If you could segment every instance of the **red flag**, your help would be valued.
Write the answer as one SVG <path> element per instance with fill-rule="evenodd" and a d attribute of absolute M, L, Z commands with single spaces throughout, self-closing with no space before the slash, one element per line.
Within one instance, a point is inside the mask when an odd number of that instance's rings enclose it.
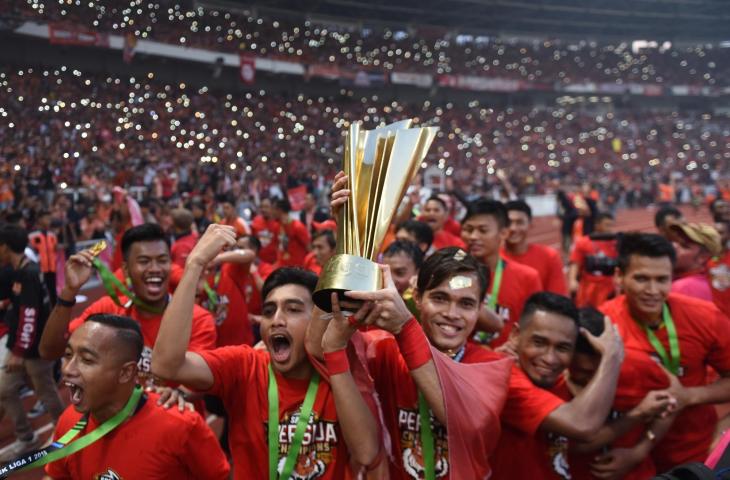
<path fill-rule="evenodd" d="M 255 80 L 255 70 L 256 72 L 255 63 L 255 57 L 248 54 L 243 54 L 239 56 L 240 60 L 240 77 L 243 83 L 250 85 L 254 84 Z"/>
<path fill-rule="evenodd" d="M 299 211 L 304 210 L 307 191 L 305 185 L 300 185 L 300 186 L 293 188 L 287 190 L 287 194 L 292 211 Z"/>

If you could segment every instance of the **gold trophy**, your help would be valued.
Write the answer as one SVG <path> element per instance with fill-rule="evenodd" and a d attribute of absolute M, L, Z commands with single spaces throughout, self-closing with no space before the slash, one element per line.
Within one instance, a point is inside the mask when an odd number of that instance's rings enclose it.
<path fill-rule="evenodd" d="M 360 122 L 351 123 L 347 134 L 343 162 L 343 169 L 348 178 L 349 199 L 337 215 L 337 240 L 336 253 L 324 266 L 313 296 L 315 304 L 324 311 L 331 312 L 331 292 L 337 292 L 341 300 L 345 291 L 376 291 L 382 287 L 381 272 L 375 260 L 389 226 L 408 186 L 414 177 L 438 131 L 437 127 L 411 128 L 412 120 L 408 119 L 372 130 L 364 130 Z"/>

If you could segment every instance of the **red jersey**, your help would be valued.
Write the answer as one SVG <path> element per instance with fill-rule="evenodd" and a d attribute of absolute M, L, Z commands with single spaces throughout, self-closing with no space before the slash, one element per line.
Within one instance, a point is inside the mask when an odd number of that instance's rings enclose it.
<path fill-rule="evenodd" d="M 392 454 L 396 461 L 391 463 L 391 479 L 422 479 L 424 471 L 421 449 L 420 422 L 417 387 L 401 355 L 395 338 L 380 339 L 374 346 L 374 353 L 369 355 L 369 366 L 381 403 L 385 423 L 391 438 L 393 450 Z M 507 400 L 501 415 L 501 420 L 533 433 L 549 413 L 563 403 L 560 399 L 534 386 L 520 370 L 513 366 L 509 381 Z M 446 428 L 433 415 L 431 421 L 434 433 L 436 478 L 443 479 L 449 478 L 450 471 Z M 485 363 L 500 360 L 503 356 L 488 349 L 471 343 L 467 343 L 461 362 L 465 364 Z M 499 432 L 490 432 L 496 442 Z"/>
<path fill-rule="evenodd" d="M 668 388 L 669 380 L 666 374 L 659 364 L 649 357 L 645 352 L 627 349 L 621 368 L 612 410 L 609 415 L 609 420 L 616 420 L 638 405 L 643 399 L 648 391 Z M 591 478 L 590 466 L 598 452 L 584 453 L 570 452 L 569 457 L 570 471 L 576 479 Z M 651 456 L 647 456 L 642 461 L 623 477 L 623 480 L 644 480 L 654 477 L 657 472 Z M 643 439 L 647 427 L 640 424 L 614 441 L 610 448 L 632 448 Z M 572 396 L 565 385 L 565 392 L 572 400 Z"/>
<path fill-rule="evenodd" d="M 207 280 L 208 284 L 217 295 L 217 303 L 213 302 L 204 291 L 201 306 L 212 313 L 217 333 L 217 346 L 236 345 L 253 345 L 253 333 L 248 316 L 248 307 L 245 300 L 243 280 L 248 276 L 248 265 L 243 266 L 231 263 L 224 263 L 218 272 L 208 276 Z"/>
<path fill-rule="evenodd" d="M 246 276 L 243 284 L 245 297 L 249 314 L 259 315 L 261 314 L 263 302 L 261 296 L 261 291 L 256 286 L 252 275 L 250 274 Z M 263 282 L 265 282 L 269 275 L 275 270 L 274 266 L 261 260 L 256 267 L 258 275 L 260 276 Z"/>
<path fill-rule="evenodd" d="M 607 239 L 595 239 L 590 236 L 586 236 L 575 242 L 569 261 L 579 266 L 580 277 L 579 286 L 575 304 L 579 307 L 592 306 L 597 308 L 613 294 L 615 290 L 614 280 L 613 276 L 618 254 L 616 248 L 617 241 L 614 237 Z"/>
<path fill-rule="evenodd" d="M 321 275 L 322 267 L 318 262 L 316 256 L 313 252 L 309 252 L 306 256 L 304 260 L 304 268 L 311 271 L 317 275 Z"/>
<path fill-rule="evenodd" d="M 171 260 L 176 265 L 184 269 L 186 259 L 198 241 L 199 236 L 195 231 L 189 234 L 176 239 L 170 249 Z"/>
<path fill-rule="evenodd" d="M 680 351 L 680 369 L 678 377 L 683 385 L 689 387 L 708 385 L 708 364 L 719 373 L 730 372 L 730 321 L 711 303 L 678 294 L 670 293 L 666 300 L 678 334 Z M 717 419 L 713 405 L 700 405 L 684 409 L 677 417 L 667 435 L 652 452 L 658 471 L 665 471 L 676 465 L 693 461 L 703 461 L 707 456 Z M 644 351 L 655 359 L 659 358 L 639 323 L 631 318 L 626 299 L 623 295 L 601 305 L 601 309 L 618 327 L 627 349 Z M 666 328 L 658 328 L 655 333 L 667 352 L 670 352 Z"/>
<path fill-rule="evenodd" d="M 143 380 L 150 375 L 151 358 L 152 352 L 162 320 L 162 314 L 153 314 L 139 311 L 134 304 L 127 308 L 116 305 L 110 297 L 106 296 L 101 298 L 86 308 L 81 315 L 71 321 L 69 325 L 69 332 L 72 332 L 82 324 L 89 316 L 100 313 L 127 316 L 139 323 L 142 332 L 144 347 L 139 363 L 139 370 L 140 376 Z M 192 328 L 190 340 L 187 349 L 193 351 L 200 351 L 214 348 L 216 341 L 216 332 L 214 322 L 211 314 L 200 306 L 195 305 L 193 311 Z M 126 305 L 128 301 L 126 297 L 120 296 L 121 305 Z"/>
<path fill-rule="evenodd" d="M 541 280 L 543 288 L 548 291 L 564 296 L 568 294 L 566 279 L 563 267 L 563 263 L 559 253 L 554 248 L 539 244 L 529 244 L 526 253 L 519 255 L 513 254 L 503 248 L 501 253 L 504 257 L 537 270 Z"/>
<path fill-rule="evenodd" d="M 708 265 L 708 273 L 713 300 L 715 304 L 726 316 L 730 317 L 730 249 L 720 258 L 711 260 Z"/>
<path fill-rule="evenodd" d="M 158 395 L 147 393 L 148 397 L 130 419 L 94 443 L 74 454 L 45 466 L 45 472 L 55 480 L 90 479 L 138 479 L 161 480 L 165 479 L 216 480 L 228 479 L 230 468 L 216 438 L 201 415 L 189 411 L 179 412 L 177 408 L 166 409 L 156 405 Z M 55 440 L 72 428 L 82 415 L 70 405 L 59 419 L 54 436 Z M 85 435 L 100 425 L 90 416 L 88 424 L 79 435 Z"/>
<path fill-rule="evenodd" d="M 301 222 L 297 220 L 293 220 L 280 227 L 280 249 L 278 263 L 279 267 L 285 266 L 300 267 L 304 267 L 304 260 L 308 252 L 308 248 L 310 241 L 310 234 L 305 225 Z"/>
<path fill-rule="evenodd" d="M 434 233 L 434 238 L 432 243 L 434 250 L 439 250 L 443 248 L 452 247 L 458 247 L 466 250 L 466 246 L 462 239 L 458 236 L 454 235 L 448 231 L 442 229 Z"/>
<path fill-rule="evenodd" d="M 243 218 L 239 217 L 234 218 L 236 219 L 231 220 L 226 218 L 222 219 L 221 224 L 234 227 L 237 237 L 248 235 L 251 232 L 248 225 Z"/>
<path fill-rule="evenodd" d="M 513 326 L 519 319 L 526 301 L 531 295 L 542 290 L 542 284 L 538 272 L 534 269 L 514 261 L 504 261 L 504 267 L 497 302 L 495 308 L 496 312 L 504 321 L 504 327 L 497 337 L 490 342 L 490 347 L 495 348 L 505 343 L 508 338 Z M 490 288 L 484 301 L 487 302 L 494 287 L 494 272 L 491 271 Z"/>
<path fill-rule="evenodd" d="M 449 217 L 444 224 L 443 229 L 458 238 L 460 238 L 461 234 L 461 224 L 451 217 Z"/>
<path fill-rule="evenodd" d="M 262 215 L 258 215 L 253 220 L 251 226 L 252 232 L 259 240 L 262 246 L 259 255 L 260 259 L 268 263 L 272 264 L 276 262 L 278 253 L 280 223 L 274 219 L 265 219 Z"/>
<path fill-rule="evenodd" d="M 213 386 L 208 393 L 220 397 L 228 413 L 229 429 L 229 441 L 234 467 L 234 479 L 268 479 L 268 407 L 269 355 L 267 351 L 255 350 L 247 346 L 231 346 L 200 353 L 213 374 L 214 380 Z M 312 417 L 305 433 L 294 471 L 296 478 L 316 479 L 321 480 L 351 478 L 347 449 L 338 423 L 333 395 L 327 382 L 321 379 L 312 412 Z M 281 468 L 294 435 L 299 412 L 310 380 L 287 379 L 275 372 L 279 395 L 279 468 Z"/>

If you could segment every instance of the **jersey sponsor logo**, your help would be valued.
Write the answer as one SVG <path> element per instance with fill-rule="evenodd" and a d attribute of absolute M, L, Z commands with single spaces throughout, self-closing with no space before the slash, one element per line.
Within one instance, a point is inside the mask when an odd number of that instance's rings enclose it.
<path fill-rule="evenodd" d="M 568 446 L 568 438 L 550 433 L 547 434 L 548 443 L 548 455 L 550 459 L 551 466 L 553 470 L 561 479 L 568 480 L 572 479 L 567 458 Z"/>
<path fill-rule="evenodd" d="M 398 422 L 401 435 L 400 439 L 404 469 L 410 478 L 417 480 L 425 478 L 425 462 L 423 456 L 420 431 L 420 414 L 416 410 L 398 409 Z M 447 431 L 445 427 L 431 414 L 430 420 L 434 438 L 434 450 L 435 478 L 446 478 L 449 473 Z"/>
<path fill-rule="evenodd" d="M 296 480 L 311 480 L 322 477 L 330 464 L 334 461 L 338 442 L 338 437 L 335 423 L 321 419 L 316 412 L 313 412 L 303 436 L 300 450 L 290 478 Z M 288 412 L 279 424 L 279 455 L 278 472 L 282 472 L 286 460 L 286 456 L 293 441 L 299 416 L 299 411 L 289 414 Z"/>
<path fill-rule="evenodd" d="M 101 473 L 94 476 L 94 480 L 125 480 L 120 475 L 111 469 L 107 469 L 106 472 Z"/>

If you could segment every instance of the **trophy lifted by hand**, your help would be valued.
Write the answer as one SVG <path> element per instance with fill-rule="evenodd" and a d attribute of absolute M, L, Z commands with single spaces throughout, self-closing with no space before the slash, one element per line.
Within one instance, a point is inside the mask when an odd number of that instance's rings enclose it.
<path fill-rule="evenodd" d="M 337 215 L 337 240 L 336 253 L 324 266 L 313 296 L 315 304 L 324 311 L 331 312 L 331 292 L 337 292 L 341 300 L 345 300 L 344 292 L 352 290 L 363 291 L 376 291 L 382 287 L 381 272 L 375 260 L 390 224 L 408 186 L 414 177 L 438 131 L 437 127 L 411 128 L 412 120 L 408 119 L 369 131 L 363 129 L 360 122 L 351 123 L 347 134 L 343 162 L 343 169 L 348 178 L 349 199 Z"/>

